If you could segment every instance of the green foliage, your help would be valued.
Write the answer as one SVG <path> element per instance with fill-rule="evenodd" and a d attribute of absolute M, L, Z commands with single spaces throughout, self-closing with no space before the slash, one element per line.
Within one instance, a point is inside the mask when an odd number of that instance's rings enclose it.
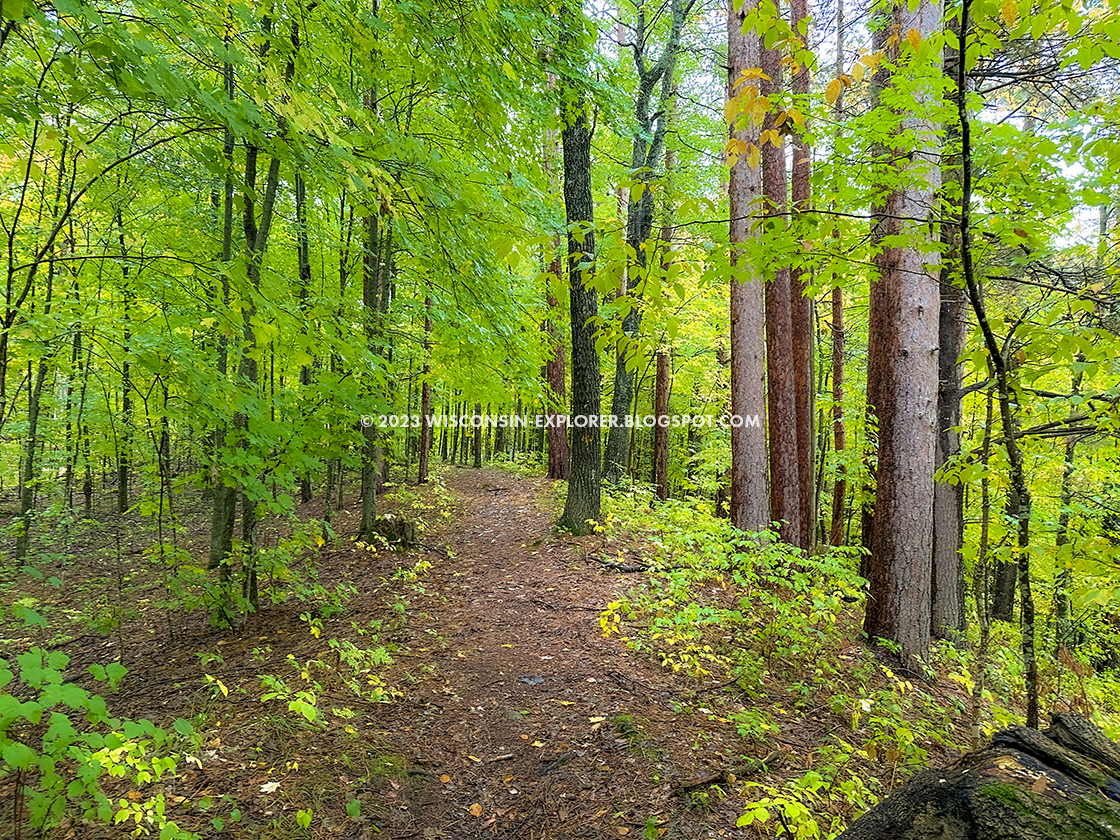
<path fill-rule="evenodd" d="M 5 763 L 0 776 L 11 779 L 14 801 L 26 807 L 29 827 L 46 830 L 58 825 L 67 814 L 106 823 L 133 820 L 137 826 L 157 830 L 162 838 L 194 838 L 166 818 L 162 793 L 149 800 L 121 800 L 114 805 L 102 790 L 102 780 L 107 777 L 126 779 L 139 788 L 175 772 L 178 760 L 175 751 L 176 739 L 184 739 L 190 744 L 197 737 L 189 721 L 177 720 L 171 733 L 157 727 L 147 720 L 136 721 L 116 719 L 108 713 L 104 696 L 90 692 L 64 676 L 70 658 L 61 652 L 32 648 L 17 657 L 18 675 L 4 665 L 0 670 L 0 706 L 0 751 Z M 88 669 L 93 678 L 115 688 L 127 672 L 120 662 L 105 666 L 94 664 Z M 23 820 L 19 807 L 12 819 Z"/>

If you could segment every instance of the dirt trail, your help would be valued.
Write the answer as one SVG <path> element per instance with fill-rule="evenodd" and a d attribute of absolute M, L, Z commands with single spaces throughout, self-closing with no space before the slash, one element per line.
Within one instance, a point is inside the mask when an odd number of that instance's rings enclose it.
<path fill-rule="evenodd" d="M 381 823 L 393 838 L 564 838 L 646 836 L 705 838 L 741 836 L 733 826 L 742 806 L 734 795 L 721 801 L 713 795 L 701 809 L 678 787 L 733 764 L 736 756 L 719 751 L 733 739 L 714 732 L 706 709 L 696 709 L 695 685 L 679 681 L 614 638 L 603 639 L 597 619 L 601 607 L 634 584 L 634 577 L 609 572 L 584 558 L 600 541 L 594 537 L 579 540 L 553 533 L 554 518 L 544 505 L 545 481 L 485 470 L 452 472 L 446 483 L 465 503 L 465 513 L 445 538 L 454 559 L 437 561 L 424 584 L 428 594 L 414 601 L 412 652 L 435 670 L 411 688 L 405 702 L 414 711 L 389 740 L 414 765 L 418 782 L 411 790 L 395 791 Z M 681 708 L 681 701 L 693 702 L 693 714 Z"/>

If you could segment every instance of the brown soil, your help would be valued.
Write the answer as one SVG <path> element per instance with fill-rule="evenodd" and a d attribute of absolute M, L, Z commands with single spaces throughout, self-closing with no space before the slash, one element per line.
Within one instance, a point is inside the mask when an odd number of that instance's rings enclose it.
<path fill-rule="evenodd" d="M 554 515 L 539 499 L 543 483 L 491 471 L 454 474 L 449 485 L 464 497 L 468 513 L 457 523 L 449 541 L 455 560 L 439 563 L 430 583 L 445 599 L 416 630 L 438 632 L 448 643 L 429 654 L 436 673 L 409 692 L 418 714 L 390 740 L 432 776 L 417 796 L 397 806 L 395 837 L 526 838 L 641 837 L 648 825 L 664 837 L 733 836 L 741 802 L 709 798 L 710 811 L 697 810 L 681 786 L 736 763 L 735 756 L 720 753 L 701 732 L 709 723 L 704 715 L 676 715 L 681 696 L 695 694 L 696 684 L 677 683 L 646 659 L 632 654 L 617 638 L 603 639 L 597 618 L 603 606 L 630 587 L 630 580 L 584 559 L 593 537 L 580 540 L 553 534 Z"/>

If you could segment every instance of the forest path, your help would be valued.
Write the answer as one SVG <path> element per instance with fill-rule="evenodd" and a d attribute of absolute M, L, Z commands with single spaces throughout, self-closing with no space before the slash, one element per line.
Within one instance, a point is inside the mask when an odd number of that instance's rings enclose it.
<path fill-rule="evenodd" d="M 707 714 L 686 712 L 678 702 L 696 690 L 626 648 L 617 637 L 603 638 L 597 620 L 602 607 L 638 581 L 586 561 L 601 538 L 578 539 L 555 533 L 547 482 L 493 470 L 454 471 L 445 477 L 447 485 L 463 502 L 464 513 L 444 538 L 454 556 L 434 561 L 432 571 L 422 581 L 426 594 L 413 600 L 410 624 L 426 676 L 411 687 L 406 702 L 417 712 L 389 738 L 393 746 L 428 775 L 410 790 L 393 792 L 399 804 L 388 808 L 388 837 L 506 838 L 510 840 L 625 837 L 707 838 L 740 836 L 734 825 L 743 805 L 734 795 L 698 810 L 678 788 L 729 760 L 715 746 L 724 739 L 696 736 L 709 724 Z"/>

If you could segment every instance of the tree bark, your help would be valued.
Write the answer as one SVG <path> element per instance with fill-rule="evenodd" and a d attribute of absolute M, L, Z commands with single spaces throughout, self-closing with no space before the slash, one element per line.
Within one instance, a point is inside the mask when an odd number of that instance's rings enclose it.
<path fill-rule="evenodd" d="M 432 302 L 430 296 L 425 296 L 424 342 L 423 347 L 425 357 L 422 374 L 421 399 L 420 411 L 421 423 L 418 458 L 418 484 L 424 484 L 428 480 L 430 452 L 433 444 L 432 407 L 432 391 L 430 379 L 431 369 L 431 336 L 433 329 L 431 314 Z"/>
<path fill-rule="evenodd" d="M 123 515 L 129 507 L 129 487 L 131 472 L 131 453 L 133 433 L 131 365 L 131 312 L 134 296 L 130 281 L 130 270 L 121 209 L 117 206 L 113 215 L 118 231 L 118 241 L 121 252 L 122 291 L 123 295 L 122 309 L 121 409 L 117 445 L 117 513 Z"/>
<path fill-rule="evenodd" d="M 814 364 L 812 349 L 812 302 L 808 296 L 804 271 L 795 264 L 790 271 L 791 338 L 794 370 L 800 532 L 797 545 L 807 551 L 815 540 L 814 443 L 815 439 L 813 418 Z M 791 174 L 791 213 L 795 215 L 811 208 L 810 182 L 812 153 L 805 130 L 794 125 L 794 132 Z M 807 111 L 810 79 L 808 63 L 795 55 L 791 86 L 796 102 Z M 810 21 L 807 0 L 790 0 L 790 26 L 806 42 Z"/>
<path fill-rule="evenodd" d="M 561 88 L 565 119 L 562 134 L 565 209 L 568 226 L 568 274 L 570 291 L 572 416 L 575 424 L 572 436 L 570 477 L 564 510 L 559 525 L 577 534 L 590 533 L 592 521 L 599 520 L 601 497 L 601 440 L 597 422 L 601 409 L 601 381 L 598 355 L 595 348 L 593 319 L 598 315 L 598 296 L 590 281 L 594 271 L 595 241 L 591 176 L 591 135 L 584 96 L 572 81 L 566 80 Z M 568 1 L 561 6 L 561 54 L 574 50 L 578 14 Z"/>
<path fill-rule="evenodd" d="M 684 23 L 694 0 L 672 0 L 670 29 L 660 56 L 654 65 L 647 66 L 648 33 L 645 6 L 640 4 L 632 46 L 638 83 L 634 112 L 636 127 L 632 141 L 631 174 L 642 187 L 631 191 L 627 211 L 627 264 L 621 294 L 630 294 L 632 301 L 621 325 L 624 337 L 617 353 L 611 414 L 617 420 L 608 430 L 603 472 L 605 480 L 613 484 L 621 480 L 628 468 L 629 430 L 619 419 L 626 414 L 634 397 L 634 373 L 626 363 L 631 350 L 627 345 L 636 339 L 640 331 L 642 317 L 639 286 L 653 260 L 654 245 L 650 238 L 654 222 L 655 201 L 650 187 L 661 160 L 665 139 L 672 114 L 673 81 Z M 660 82 L 660 94 L 654 108 L 653 91 Z M 626 289 L 627 279 L 634 281 Z"/>
<path fill-rule="evenodd" d="M 770 519 L 778 523 L 781 540 L 791 545 L 800 545 L 802 533 L 797 403 L 797 363 L 794 352 L 790 270 L 780 265 L 766 287 L 765 301 L 770 477 Z M 762 187 L 765 197 L 763 226 L 772 230 L 787 226 L 787 182 L 785 150 L 771 141 L 763 144 L 761 149 Z M 773 101 L 780 97 L 782 89 L 782 66 L 779 50 L 763 48 L 761 52 L 761 70 L 768 78 L 761 80 L 760 91 Z M 762 131 L 776 131 L 775 113 L 771 109 L 765 116 Z"/>
<path fill-rule="evenodd" d="M 962 559 L 964 488 L 962 484 L 937 481 L 934 490 L 934 524 L 931 598 L 931 632 L 935 638 L 955 640 L 961 638 L 965 630 L 964 575 Z M 937 404 L 937 437 L 935 470 L 939 470 L 961 450 L 957 428 L 961 425 L 961 370 L 958 360 L 963 350 L 966 337 L 968 303 L 965 291 L 959 286 L 948 262 L 942 265 L 939 284 L 939 382 Z M 959 251 L 959 225 L 943 224 L 941 234 L 945 253 L 954 264 Z M 957 188 L 945 191 L 947 196 L 959 193 L 960 172 L 958 159 L 945 169 L 943 177 Z M 944 67 L 946 73 L 955 76 L 958 57 L 954 44 L 945 47 Z M 959 128 L 951 125 L 947 132 L 947 145 L 952 148 L 959 140 Z"/>
<path fill-rule="evenodd" d="M 843 290 L 834 275 L 834 286 L 831 293 L 831 307 L 833 430 L 833 443 L 837 466 L 833 487 L 832 518 L 829 541 L 832 546 L 844 545 L 846 513 L 847 489 L 846 470 L 842 455 L 846 450 L 846 426 L 843 406 L 844 392 L 844 372 L 845 336 Z M 844 70 L 844 0 L 837 0 L 836 11 L 836 24 L 837 38 L 835 75 L 838 79 Z M 843 118 L 842 89 L 833 105 L 833 115 L 838 133 Z M 834 227 L 833 234 L 834 242 L 839 240 L 839 230 Z"/>
<path fill-rule="evenodd" d="M 299 306 L 303 325 L 302 329 L 306 335 L 311 281 L 310 246 L 309 228 L 307 218 L 306 184 L 302 175 L 297 172 L 295 178 L 296 221 Z M 301 502 L 305 504 L 312 500 L 311 472 L 305 468 L 300 478 L 300 492 Z M 300 367 L 299 382 L 306 396 L 311 383 L 311 367 L 308 362 Z"/>
<path fill-rule="evenodd" d="M 654 432 L 654 459 L 653 480 L 658 498 L 663 500 L 669 497 L 668 474 L 669 436 L 669 420 L 668 409 L 670 382 L 669 355 L 664 352 L 658 352 L 656 358 L 656 376 L 654 410 L 656 421 Z"/>
<path fill-rule="evenodd" d="M 930 241 L 940 179 L 940 152 L 931 119 L 922 112 L 933 103 L 934 93 L 927 85 L 916 94 L 916 110 L 900 117 L 900 134 L 915 145 L 893 156 L 889 166 L 906 184 L 891 189 L 878 222 L 879 236 L 908 236 L 914 241 L 904 247 L 892 242 L 875 256 L 880 297 L 878 314 L 884 318 L 869 366 L 869 382 L 876 381 L 879 436 L 874 523 L 865 629 L 870 639 L 882 638 L 898 644 L 902 669 L 918 674 L 928 654 L 930 634 L 930 598 L 932 553 L 933 479 L 937 387 L 938 297 L 937 254 Z M 923 0 L 915 7 L 896 5 L 893 10 L 894 33 L 916 30 L 924 39 L 940 26 L 940 4 Z M 887 61 L 898 61 L 899 40 L 894 40 Z"/>
<path fill-rule="evenodd" d="M 751 532 L 766 530 L 770 525 L 765 425 L 744 425 L 742 418 L 764 414 L 766 409 L 765 308 L 765 282 L 752 271 L 746 247 L 758 234 L 752 230 L 750 215 L 761 192 L 760 171 L 751 167 L 744 152 L 730 168 L 728 189 L 730 216 L 730 340 L 731 414 L 740 421 L 732 424 L 731 439 L 732 460 L 730 518 L 734 527 Z M 733 0 L 728 1 L 728 71 L 727 96 L 731 100 L 739 91 L 739 81 L 743 72 L 761 64 L 761 38 L 754 32 L 743 34 L 743 19 L 757 4 L 757 0 L 745 0 L 740 12 L 735 12 Z M 748 115 L 740 115 L 730 125 L 730 137 L 748 148 L 758 146 L 761 126 L 754 124 Z"/>

